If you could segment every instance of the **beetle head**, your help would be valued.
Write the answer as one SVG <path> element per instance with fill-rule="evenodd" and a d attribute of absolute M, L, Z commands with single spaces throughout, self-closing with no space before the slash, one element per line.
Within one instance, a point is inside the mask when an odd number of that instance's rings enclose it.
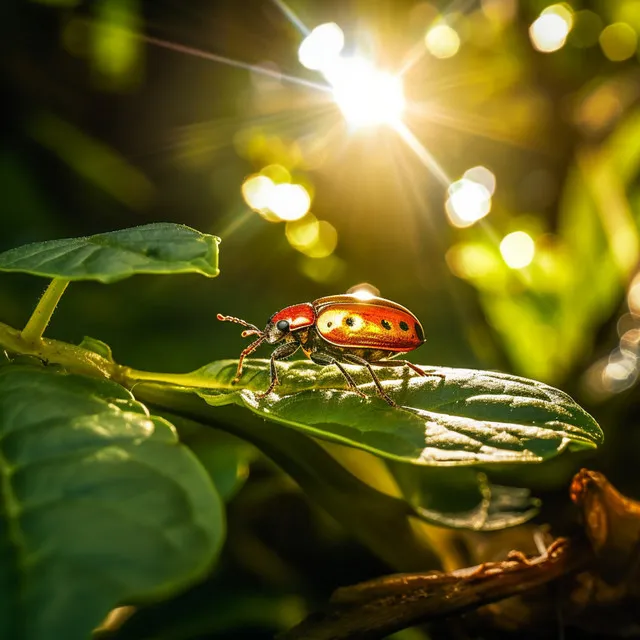
<path fill-rule="evenodd" d="M 266 326 L 263 334 L 266 338 L 266 342 L 270 344 L 274 344 L 284 339 L 290 332 L 290 325 L 289 321 L 282 319 L 276 321 L 270 320 Z"/>

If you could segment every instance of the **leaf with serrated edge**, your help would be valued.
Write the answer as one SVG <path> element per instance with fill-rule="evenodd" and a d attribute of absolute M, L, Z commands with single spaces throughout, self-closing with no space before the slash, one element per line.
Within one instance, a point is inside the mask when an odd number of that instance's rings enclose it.
<path fill-rule="evenodd" d="M 52 372 L 45 368 L 10 365 L 0 368 L 0 637 L 15 640 L 84 640 L 112 607 L 131 600 L 165 597 L 204 575 L 219 549 L 224 533 L 224 517 L 221 502 L 210 480 L 189 450 L 179 443 L 171 423 L 153 416 L 122 387 L 110 381 Z"/>
<path fill-rule="evenodd" d="M 376 396 L 374 387 L 361 367 L 346 365 L 363 390 L 372 396 L 364 400 L 345 388 L 345 381 L 333 366 L 321 367 L 306 361 L 277 363 L 281 383 L 271 395 L 261 399 L 254 393 L 267 387 L 268 379 L 266 361 L 252 360 L 245 364 L 245 372 L 236 392 L 231 384 L 236 368 L 236 361 L 215 362 L 185 377 L 187 383 L 208 404 L 216 406 L 232 403 L 244 406 L 263 417 L 303 431 L 309 435 L 358 447 L 389 458 L 424 465 L 468 465 L 494 463 L 539 462 L 555 456 L 567 448 L 577 449 L 592 448 L 603 442 L 603 434 L 595 420 L 566 394 L 540 382 L 497 372 L 439 367 L 424 367 L 430 375 L 423 377 L 394 368 L 378 368 L 379 375 L 384 387 L 401 407 L 392 407 Z"/>
<path fill-rule="evenodd" d="M 15 272 L 25 272 L 30 274 L 73 281 L 88 280 L 110 283 L 138 274 L 172 274 L 193 272 L 210 277 L 218 276 L 218 237 L 202 233 L 183 225 L 168 223 L 155 223 L 147 225 L 84 237 L 38 242 L 8 250 L 0 255 L 0 271 Z"/>

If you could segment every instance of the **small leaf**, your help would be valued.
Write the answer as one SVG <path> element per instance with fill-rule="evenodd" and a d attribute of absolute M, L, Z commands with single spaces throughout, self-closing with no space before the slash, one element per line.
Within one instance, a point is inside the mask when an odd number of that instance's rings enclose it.
<path fill-rule="evenodd" d="M 87 237 L 39 242 L 8 250 L 0 255 L 0 271 L 19 272 L 74 281 L 81 280 L 93 280 L 105 283 L 111 283 L 136 274 L 172 274 L 193 272 L 210 277 L 218 276 L 218 238 L 181 225 L 166 223 L 157 223 Z"/>
<path fill-rule="evenodd" d="M 85 335 L 79 346 L 85 349 L 101 356 L 110 362 L 115 362 L 112 353 L 111 347 L 102 341 Z"/>
<path fill-rule="evenodd" d="M 0 478 L 0 637 L 15 640 L 85 640 L 112 607 L 131 600 L 165 597 L 204 575 L 222 543 L 224 525 L 221 502 L 209 478 L 188 449 L 179 444 L 171 423 L 152 415 L 121 386 L 105 380 L 52 372 L 48 368 L 8 365 L 0 368 Z"/>
<path fill-rule="evenodd" d="M 321 367 L 306 361 L 278 363 L 280 386 L 265 399 L 255 394 L 268 386 L 268 369 L 266 361 L 253 360 L 246 364 L 241 382 L 246 386 L 236 388 L 231 383 L 236 367 L 236 361 L 216 362 L 184 377 L 185 384 L 206 403 L 214 407 L 233 403 L 246 407 L 262 417 L 302 431 L 309 435 L 364 449 L 381 456 L 413 464 L 438 466 L 525 462 L 539 462 L 555 456 L 567 448 L 578 449 L 593 448 L 603 441 L 603 434 L 595 420 L 566 394 L 543 383 L 502 373 L 476 370 L 426 367 L 427 377 L 410 374 L 397 368 L 377 368 L 383 386 L 401 406 L 391 407 L 375 394 L 375 390 L 362 367 L 345 365 L 371 398 L 363 399 L 345 388 L 345 381 L 333 366 Z"/>

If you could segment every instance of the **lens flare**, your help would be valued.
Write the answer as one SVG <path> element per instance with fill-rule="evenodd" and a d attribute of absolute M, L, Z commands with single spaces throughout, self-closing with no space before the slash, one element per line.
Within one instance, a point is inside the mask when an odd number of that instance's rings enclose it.
<path fill-rule="evenodd" d="M 636 52 L 638 41 L 638 37 L 635 30 L 629 25 L 625 23 L 619 22 L 607 26 L 602 32 L 599 37 L 600 45 L 605 56 L 610 60 L 616 62 L 624 61 L 632 57 Z"/>
<path fill-rule="evenodd" d="M 251 208 L 257 211 L 261 211 L 268 208 L 268 204 L 271 191 L 275 185 L 269 177 L 262 175 L 254 175 L 246 179 L 242 186 L 242 194 L 245 201 Z"/>
<path fill-rule="evenodd" d="M 329 67 L 323 70 L 327 79 L 333 88 L 334 99 L 348 122 L 355 127 L 361 127 L 384 124 L 391 124 L 401 119 L 405 106 L 405 99 L 401 78 L 377 69 L 368 61 L 359 57 L 342 58 Z"/>
<path fill-rule="evenodd" d="M 285 229 L 285 234 L 291 246 L 300 251 L 312 246 L 317 242 L 319 235 L 319 223 L 317 219 L 311 212 L 298 220 L 287 222 Z"/>
<path fill-rule="evenodd" d="M 525 231 L 516 231 L 505 236 L 500 244 L 500 251 L 505 262 L 511 269 L 521 269 L 529 265 L 533 260 L 535 253 L 535 242 Z"/>
<path fill-rule="evenodd" d="M 333 254 L 323 258 L 310 258 L 306 256 L 301 256 L 300 265 L 301 272 L 310 279 L 321 284 L 329 284 L 337 281 L 342 278 L 347 270 L 347 265 L 344 260 Z"/>
<path fill-rule="evenodd" d="M 529 30 L 530 38 L 535 49 L 541 52 L 550 53 L 561 49 L 564 45 L 573 25 L 573 14 L 564 4 L 556 4 L 546 8 L 536 20 L 532 24 Z"/>
<path fill-rule="evenodd" d="M 445 205 L 446 212 L 452 225 L 461 228 L 470 226 L 487 215 L 491 209 L 491 193 L 484 185 L 467 178 L 463 178 L 449 185 L 449 197 Z"/>
<path fill-rule="evenodd" d="M 442 59 L 453 57 L 458 51 L 460 47 L 460 38 L 457 32 L 450 26 L 442 24 L 431 27 L 425 36 L 425 43 L 428 50 L 434 57 Z"/>
<path fill-rule="evenodd" d="M 315 240 L 310 244 L 303 246 L 296 246 L 296 249 L 310 258 L 325 258 L 331 255 L 334 251 L 337 245 L 338 239 L 338 235 L 336 230 L 328 221 L 319 221 L 317 225 L 317 234 Z"/>
<path fill-rule="evenodd" d="M 344 45 L 344 34 L 338 25 L 334 23 L 326 23 L 320 25 L 313 29 L 309 35 L 303 40 L 298 49 L 298 58 L 301 64 L 308 69 L 320 71 L 335 63 L 339 57 Z"/>
<path fill-rule="evenodd" d="M 304 217 L 310 209 L 311 197 L 309 193 L 302 185 L 285 183 L 276 184 L 271 178 L 265 175 L 257 174 L 246 179 L 242 186 L 242 194 L 245 201 L 253 210 L 259 213 L 270 222 L 289 221 L 294 221 Z"/>
<path fill-rule="evenodd" d="M 491 196 L 495 193 L 496 183 L 496 177 L 489 169 L 483 166 L 477 166 L 468 170 L 464 173 L 463 178 L 470 180 L 485 187 Z"/>
<path fill-rule="evenodd" d="M 283 221 L 293 221 L 302 218 L 309 210 L 311 202 L 310 195 L 302 185 L 285 183 L 274 185 L 268 194 L 267 203 L 267 208 L 271 211 Z"/>

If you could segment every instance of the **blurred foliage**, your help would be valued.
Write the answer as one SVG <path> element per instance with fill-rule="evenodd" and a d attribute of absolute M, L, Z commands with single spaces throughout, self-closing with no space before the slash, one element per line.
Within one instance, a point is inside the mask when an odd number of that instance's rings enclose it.
<path fill-rule="evenodd" d="M 110 344 L 117 361 L 148 370 L 189 371 L 215 359 L 236 357 L 245 343 L 214 320 L 218 311 L 262 324 L 276 309 L 345 290 L 358 282 L 372 282 L 385 296 L 410 307 L 426 327 L 427 343 L 412 359 L 426 363 L 500 370 L 541 379 L 563 389 L 594 414 L 606 433 L 605 447 L 590 464 L 602 469 L 625 494 L 640 496 L 637 466 L 640 437 L 637 389 L 640 321 L 637 282 L 640 211 L 640 76 L 637 46 L 640 6 L 637 0 L 573 0 L 562 4 L 572 17 L 565 43 L 549 54 L 537 49 L 528 30 L 553 0 L 485 0 L 471 4 L 401 0 L 375 2 L 290 0 L 289 6 L 308 27 L 333 20 L 343 28 L 348 43 L 389 69 L 401 68 L 420 55 L 405 75 L 406 124 L 453 182 L 474 166 L 485 166 L 497 177 L 489 214 L 474 224 L 454 227 L 445 209 L 448 191 L 392 129 L 350 129 L 327 93 L 286 81 L 282 73 L 320 84 L 323 77 L 300 66 L 296 55 L 302 36 L 276 3 L 262 0 L 174 3 L 160 0 L 43 1 L 5 0 L 0 5 L 5 116 L 2 120 L 0 251 L 35 241 L 94 234 L 153 222 L 174 221 L 222 237 L 221 275 L 215 282 L 193 276 L 128 280 L 111 287 L 81 282 L 68 290 L 47 334 L 77 344 L 86 333 Z M 228 485 L 230 538 L 225 560 L 204 585 L 147 613 L 173 638 L 268 637 L 323 601 L 334 587 L 381 574 L 386 566 L 348 536 L 255 451 L 224 442 L 230 474 L 237 480 Z M 261 174 L 276 184 L 300 185 L 309 195 L 309 210 L 300 222 L 269 222 L 278 206 L 252 211 L 241 191 L 246 179 Z M 518 482 L 544 491 L 541 522 L 566 523 L 565 483 L 581 460 L 563 458 L 530 470 Z M 22 327 L 43 287 L 39 280 L 13 273 L 1 277 L 2 322 Z M 457 32 L 461 45 L 452 57 L 440 58 L 425 50 L 425 32 L 444 22 Z M 509 268 L 501 240 L 514 231 L 525 231 L 536 245 L 531 261 L 521 268 Z M 267 75 L 147 43 L 137 32 L 271 70 Z M 445 562 L 463 562 L 465 537 L 437 534 Z M 147 614 L 144 607 L 130 621 L 126 637 L 146 637 L 134 625 Z M 207 609 L 224 592 L 244 615 L 230 605 Z M 197 625 L 180 627 L 194 606 Z M 503 471 L 487 470 L 501 484 Z"/>

